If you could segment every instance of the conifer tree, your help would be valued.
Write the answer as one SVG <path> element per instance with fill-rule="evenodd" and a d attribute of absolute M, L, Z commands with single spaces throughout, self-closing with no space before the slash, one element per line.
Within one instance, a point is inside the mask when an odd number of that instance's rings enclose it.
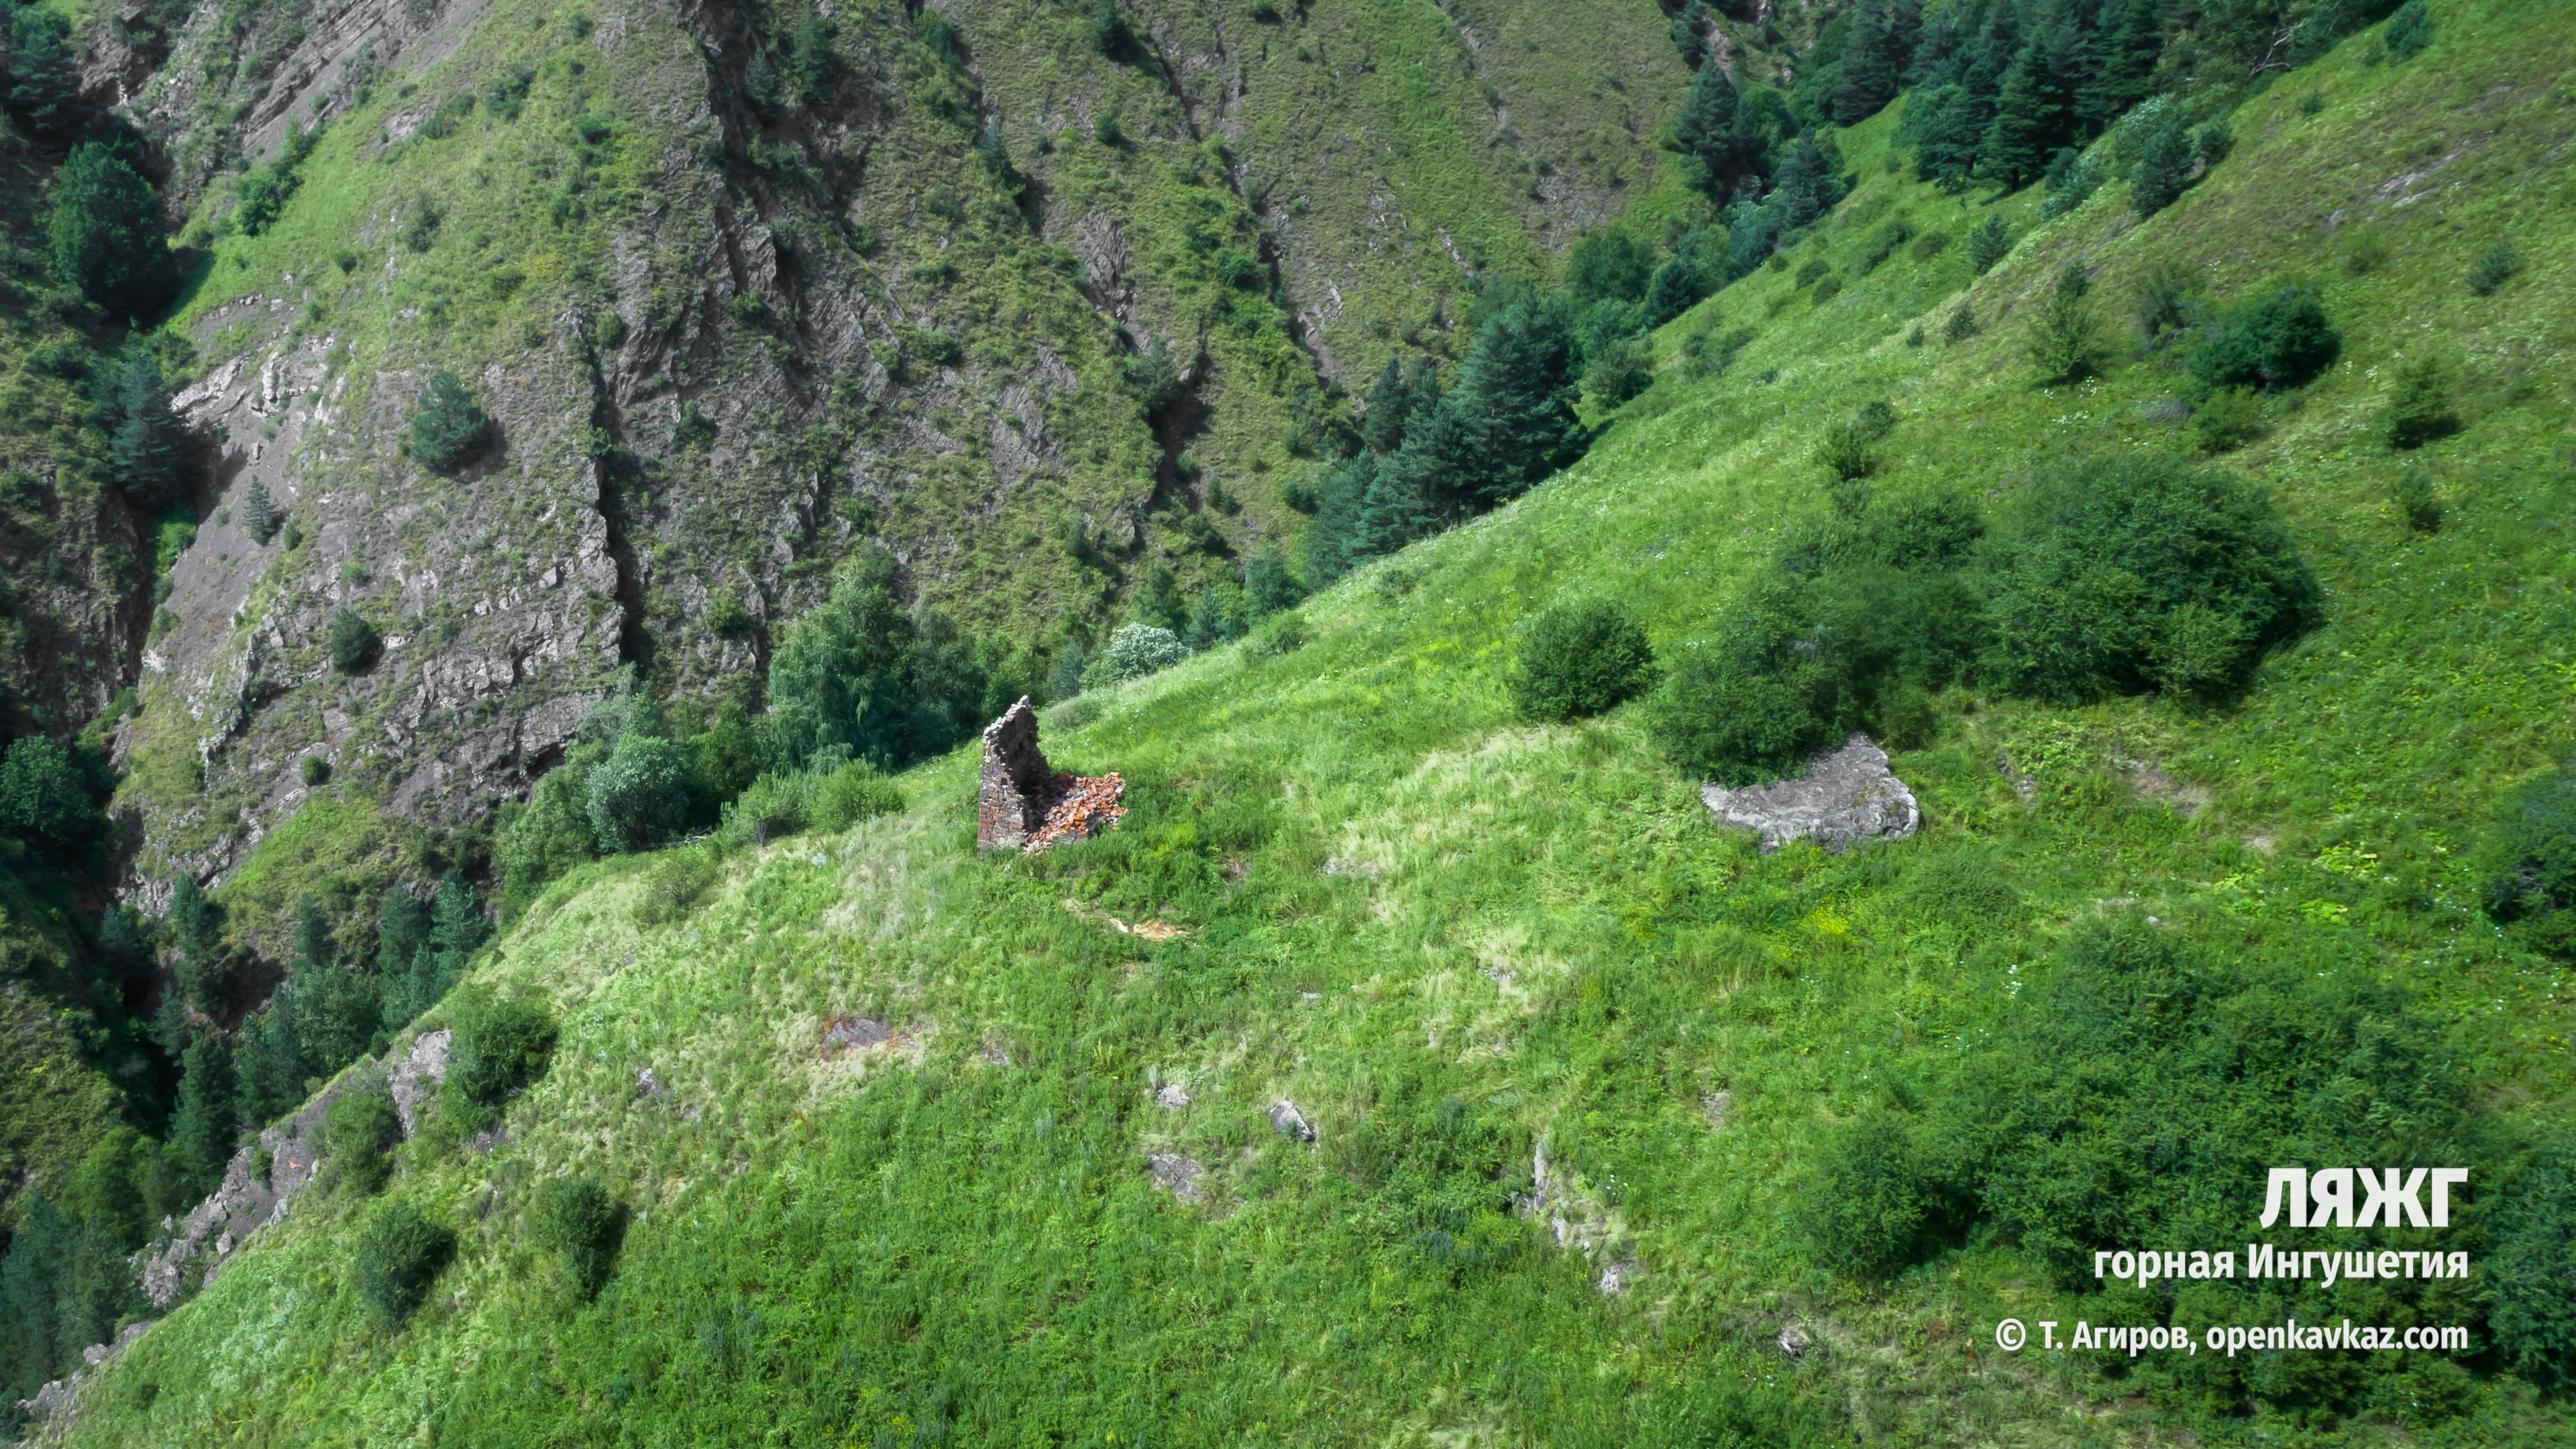
<path fill-rule="evenodd" d="M 1699 0 L 1690 0 L 1670 19 L 1668 27 L 1670 37 L 1686 67 L 1695 70 L 1702 67 L 1708 55 L 1706 40 L 1708 21 L 1707 13 Z"/>
<path fill-rule="evenodd" d="M 1446 466 L 1447 484 L 1429 496 L 1444 506 L 1453 499 L 1477 510 L 1495 508 L 1579 455 L 1583 433 L 1572 404 L 1578 380 L 1571 334 L 1561 306 L 1521 303 L 1485 323 L 1461 373 L 1459 385 L 1442 406 L 1454 404 L 1461 431 L 1455 439 L 1442 438 L 1425 456 L 1445 456 L 1452 448 L 1468 451 L 1468 460 Z"/>
<path fill-rule="evenodd" d="M 1895 94 L 1901 60 L 1893 54 L 1887 22 L 1876 0 L 1860 0 L 1846 15 L 1846 41 L 1840 61 L 1832 102 L 1833 120 L 1846 127 L 1867 119 L 1885 105 Z"/>
<path fill-rule="evenodd" d="M 1845 190 L 1839 177 L 1834 174 L 1834 165 L 1812 128 L 1802 133 L 1775 177 L 1775 185 L 1763 204 L 1777 225 L 1784 230 L 1793 230 L 1815 221 L 1841 200 Z"/>
<path fill-rule="evenodd" d="M 2079 110 L 2088 124 L 2097 130 L 2110 124 L 2149 96 L 2153 85 L 2153 74 L 2163 48 L 2163 0 L 2126 0 L 2125 8 L 2117 10 L 2118 23 L 2103 40 L 2100 63 L 2079 95 Z M 2109 0 L 2105 7 L 2105 20 L 2109 20 L 2120 0 Z"/>
<path fill-rule="evenodd" d="M 382 1021 L 396 1029 L 424 1008 L 414 999 L 410 987 L 410 968 L 414 955 L 426 943 L 430 925 L 428 912 L 406 888 L 398 883 L 389 885 L 380 905 L 377 930 L 377 970 L 382 996 Z"/>
<path fill-rule="evenodd" d="M 1305 576 L 1317 587 L 1327 586 L 1369 556 L 1363 548 L 1364 519 L 1368 497 L 1379 463 L 1365 451 L 1326 474 L 1320 486 L 1317 507 L 1304 544 Z"/>
<path fill-rule="evenodd" d="M 9 107 L 36 137 L 48 139 L 67 134 L 79 126 L 77 52 L 66 18 L 40 4 L 17 7 L 9 26 L 7 71 Z"/>
<path fill-rule="evenodd" d="M 1188 605 L 1171 570 L 1162 564 L 1155 564 L 1148 569 L 1134 598 L 1134 613 L 1137 621 L 1168 630 L 1177 635 L 1187 627 Z"/>
<path fill-rule="evenodd" d="M 2132 178 L 2131 205 L 2140 218 L 2151 216 L 2175 201 L 2189 183 L 2193 161 L 2191 145 L 2182 112 L 2177 108 L 2148 136 L 2141 149 Z"/>
<path fill-rule="evenodd" d="M 1393 552 L 1438 530 L 1451 520 L 1460 480 L 1476 471 L 1484 458 L 1455 394 L 1425 411 L 1410 428 L 1404 449 L 1378 463 L 1371 473 L 1350 552 L 1353 563 Z"/>
<path fill-rule="evenodd" d="M 2071 21 L 2066 20 L 2029 38 L 2007 73 L 1997 99 L 1995 115 L 1980 146 L 1979 173 L 2009 190 L 2017 190 L 2043 174 L 2050 156 L 2074 136 L 2074 98 L 2082 49 L 2080 34 Z"/>
<path fill-rule="evenodd" d="M 292 983 L 279 987 L 266 1008 L 244 1022 L 240 1077 L 244 1111 L 254 1123 L 270 1122 L 301 1102 L 306 1073 L 301 1043 L 293 1024 L 297 1011 Z"/>
<path fill-rule="evenodd" d="M 1967 249 L 1969 258 L 1975 271 L 1982 275 L 2009 254 L 2013 243 L 2012 235 L 1999 214 L 1989 214 L 1985 221 L 1969 233 Z"/>
<path fill-rule="evenodd" d="M 254 476 L 243 505 L 242 514 L 245 529 L 256 543 L 264 546 L 276 535 L 281 523 L 272 500 L 261 479 Z"/>
<path fill-rule="evenodd" d="M 1382 367 L 1371 390 L 1360 430 L 1369 449 L 1383 457 L 1401 448 L 1407 423 L 1421 407 L 1437 400 L 1438 390 L 1428 361 L 1401 363 L 1391 355 Z"/>
<path fill-rule="evenodd" d="M 1898 86 L 1912 86 L 1922 77 L 1924 61 L 1922 56 L 1924 29 L 1921 0 L 1893 0 L 1886 6 L 1885 51 Z"/>
<path fill-rule="evenodd" d="M 1705 285 L 1696 260 L 1696 229 L 1685 235 L 1684 243 L 1656 272 L 1646 299 L 1647 323 L 1650 328 L 1661 326 L 1686 312 L 1705 295 Z"/>
<path fill-rule="evenodd" d="M 425 466 L 440 472 L 458 466 L 480 448 L 489 427 L 489 419 L 454 373 L 443 368 L 433 374 L 410 424 L 409 447 L 411 455 Z"/>
<path fill-rule="evenodd" d="M 106 395 L 110 469 L 117 482 L 130 496 L 150 504 L 166 491 L 176 472 L 180 426 L 170 407 L 159 364 L 151 349 L 139 339 L 128 344 L 112 373 Z"/>
<path fill-rule="evenodd" d="M 182 1053 L 182 1074 L 170 1145 L 176 1154 L 186 1184 L 194 1195 L 203 1196 L 219 1187 L 239 1134 L 237 1081 L 232 1057 L 222 1042 L 209 1034 L 200 1036 Z"/>
<path fill-rule="evenodd" d="M 472 955 L 487 941 L 491 930 L 481 903 L 472 886 L 452 867 L 442 876 L 431 905 L 431 928 L 428 944 L 437 959 L 433 993 L 421 1005 L 426 1011 L 461 977 Z M 415 991 L 421 985 L 415 978 Z"/>
<path fill-rule="evenodd" d="M 1710 64 L 1699 67 L 1674 124 L 1675 141 L 1681 153 L 1699 163 L 1702 187 L 1712 196 L 1722 198 L 1736 180 L 1751 171 L 1742 138 L 1741 96 L 1723 65 Z"/>
<path fill-rule="evenodd" d="M 177 998 L 184 1009 L 215 1016 L 231 986 L 229 953 L 222 939 L 221 909 L 199 889 L 194 879 L 182 873 L 173 883 L 169 915 L 178 937 L 179 952 L 174 972 Z M 176 1051 L 176 1041 L 167 1044 Z"/>

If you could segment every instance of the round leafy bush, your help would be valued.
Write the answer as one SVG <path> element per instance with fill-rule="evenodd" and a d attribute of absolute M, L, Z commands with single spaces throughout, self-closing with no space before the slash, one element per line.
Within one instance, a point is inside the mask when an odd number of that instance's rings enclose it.
<path fill-rule="evenodd" d="M 729 846 L 759 846 L 803 831 L 809 822 L 813 781 L 808 775 L 761 773 L 735 799 L 723 805 L 720 835 Z"/>
<path fill-rule="evenodd" d="M 1792 582 L 1760 590 L 1723 619 L 1709 637 L 1687 642 L 1674 653 L 1670 672 L 1646 709 L 1649 734 L 1684 773 L 1730 786 L 1784 776 L 1831 738 L 1839 710 L 1842 678 L 1834 651 L 1809 620 L 1801 590 Z"/>
<path fill-rule="evenodd" d="M 684 750 L 674 741 L 649 735 L 630 734 L 620 739 L 609 759 L 591 768 L 586 780 L 588 813 L 602 853 L 629 852 L 664 838 L 680 827 L 686 816 L 688 765 Z"/>
<path fill-rule="evenodd" d="M 561 1261 L 585 1298 L 594 1296 L 607 1279 L 621 1235 L 623 1214 L 614 1199 L 598 1183 L 586 1178 L 554 1178 L 541 1183 L 533 1196 L 532 1223 L 537 1246 Z"/>
<path fill-rule="evenodd" d="M 2576 956 L 2576 772 L 2562 769 L 2520 787 L 2508 797 L 2486 849 L 2489 880 L 2486 890 L 2488 913 L 2524 942 L 2557 955 Z"/>
<path fill-rule="evenodd" d="M 1114 632 L 1097 665 L 1105 681 L 1113 683 L 1144 677 L 1184 660 L 1189 652 L 1171 630 L 1152 625 L 1138 623 L 1123 626 Z"/>
<path fill-rule="evenodd" d="M 456 1024 L 450 1044 L 448 1071 L 440 1097 L 448 1117 L 465 1133 L 479 1132 L 497 1123 L 503 1102 L 543 1074 L 555 1043 L 556 1026 L 543 1005 L 530 1001 L 486 998 L 470 1007 Z"/>
<path fill-rule="evenodd" d="M 374 1318 L 388 1333 L 396 1330 L 423 1303 L 435 1278 L 453 1256 L 456 1244 L 455 1234 L 404 1201 L 384 1201 L 369 1216 L 356 1242 L 352 1281 Z"/>
<path fill-rule="evenodd" d="M 2385 417 L 2384 432 L 2392 448 L 2415 449 L 2460 431 L 2461 421 L 2452 401 L 2453 386 L 2450 371 L 2440 356 L 2428 354 L 2406 365 L 2399 373 L 2397 386 Z"/>
<path fill-rule="evenodd" d="M 2159 689 L 2177 694 L 2219 695 L 2242 686 L 2265 650 L 2319 623 L 2321 592 L 2262 491 L 2223 471 L 2142 454 L 2067 465 L 2042 482 L 2038 503 L 2000 552 L 1991 588 L 1993 641 L 1986 653 L 1985 677 L 2011 692 L 2064 702 Z"/>
<path fill-rule="evenodd" d="M 2190 356 L 2190 370 L 2205 387 L 2213 389 L 2241 386 L 2279 387 L 2303 383 L 2332 364 L 2340 356 L 2340 341 L 2314 289 L 2292 286 L 2230 309 Z"/>
<path fill-rule="evenodd" d="M 1516 707 L 1525 719 L 1561 720 L 1601 713 L 1642 692 L 1652 682 L 1653 656 L 1643 631 L 1622 606 L 1608 600 L 1556 605 L 1541 613 L 1523 636 L 1510 686 Z"/>
<path fill-rule="evenodd" d="M 309 787 L 318 787 L 327 783 L 331 776 L 331 766 L 327 760 L 319 756 L 306 756 L 300 761 L 299 772 L 302 782 Z"/>

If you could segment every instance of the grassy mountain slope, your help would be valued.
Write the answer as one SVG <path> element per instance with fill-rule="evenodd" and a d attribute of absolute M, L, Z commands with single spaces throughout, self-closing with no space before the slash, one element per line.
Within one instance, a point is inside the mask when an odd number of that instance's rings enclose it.
<path fill-rule="evenodd" d="M 1834 1124 L 1917 1096 L 1963 1044 L 2008 1026 L 2060 943 L 2090 922 L 2150 917 L 2210 953 L 2398 993 L 2442 1024 L 2503 1133 L 2566 1135 L 2566 979 L 2496 935 L 2465 863 L 2503 787 L 2547 765 L 2569 724 L 2569 409 L 2571 49 L 2543 3 L 2445 6 L 2438 49 L 2410 66 L 2369 66 L 2357 41 L 2237 111 L 2235 153 L 2165 214 L 2136 223 L 2118 183 L 2046 226 L 2031 194 L 1997 206 L 2019 243 L 1980 278 L 1963 247 L 1856 268 L 1889 218 L 1958 237 L 1989 213 L 1881 169 L 1891 115 L 1842 136 L 1862 185 L 1815 239 L 1665 329 L 1663 350 L 1719 318 L 1757 334 L 1722 378 L 1662 377 L 1578 467 L 1501 512 L 1379 564 L 1305 607 L 1311 644 L 1276 658 L 1228 648 L 1060 713 L 1046 743 L 1060 768 L 1124 773 L 1135 809 L 1118 833 L 1033 860 L 972 854 L 972 752 L 910 773 L 906 815 L 721 861 L 701 897 L 687 855 L 623 858 L 564 880 L 476 972 L 478 989 L 551 1001 L 563 1039 L 488 1155 L 432 1131 L 405 1145 L 392 1194 L 455 1226 L 461 1250 L 399 1334 L 373 1328 L 350 1285 L 357 1200 L 308 1198 L 95 1381 L 67 1443 L 1027 1442 L 1708 1443 L 1729 1422 L 1758 1442 L 2139 1442 L 2536 1443 L 2565 1437 L 2566 1409 L 2492 1367 L 2363 1406 L 2209 1403 L 2153 1372 L 1983 1348 L 2001 1313 L 2103 1316 L 1999 1241 L 1944 1249 L 1882 1290 L 1828 1275 L 1791 1224 Z M 1518 622 L 1555 598 L 1615 595 L 1679 650 L 1764 559 L 1784 522 L 1823 509 L 1818 440 L 1865 401 L 1897 408 L 1880 495 L 1963 484 L 2003 505 L 2054 454 L 2190 450 L 2171 354 L 2124 355 L 2101 382 L 2041 389 L 2020 349 L 2044 291 L 2077 258 L 2109 316 L 2152 264 L 2183 262 L 2219 303 L 2306 277 L 2344 334 L 2344 358 L 2226 463 L 2269 486 L 2328 592 L 2326 625 L 2275 656 L 2233 710 L 2130 700 L 2074 709 L 1953 696 L 1935 742 L 1894 760 L 1924 804 L 1922 837 L 1840 859 L 1721 834 L 1627 711 L 1573 727 L 1518 724 L 1500 686 Z M 608 1181 L 632 1210 L 614 1277 L 584 1305 L 526 1229 L 535 1184 L 576 1170 Z M 2462 359 L 2466 431 L 2413 456 L 2392 455 L 2376 432 L 2396 364 L 2429 347 Z M 1927 887 L 1957 869 L 2010 886 L 2019 915 L 1964 918 Z M 823 1024 L 855 1012 L 901 1029 L 891 1049 L 818 1062 Z M 2446 521 L 2418 534 L 2387 500 L 2404 469 L 2430 471 Z M 2462 274 L 2509 232 L 2524 269 L 2486 298 Z M 1152 1186 L 1153 1153 L 1199 1165 L 1190 1200 Z M 1273 1131 L 1264 1111 L 1287 1098 L 1318 1131 L 1311 1146 Z M 2362 225 L 2385 237 L 2385 266 L 2345 269 Z M 1794 284 L 1811 258 L 1845 282 L 1827 302 Z M 1536 1194 L 1575 1246 L 1508 1208 Z M 1964 302 L 1981 330 L 1944 346 L 1943 321 Z M 1151 917 L 1184 929 L 1161 943 L 1117 928 Z M 1771 1345 L 1790 1326 L 1814 1340 L 1795 1360 Z"/>

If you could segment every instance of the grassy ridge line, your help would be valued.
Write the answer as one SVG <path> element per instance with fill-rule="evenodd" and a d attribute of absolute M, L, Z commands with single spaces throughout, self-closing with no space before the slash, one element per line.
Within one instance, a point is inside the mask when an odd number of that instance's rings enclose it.
<path fill-rule="evenodd" d="M 1621 591 L 1673 641 L 1761 555 L 1764 520 L 1816 503 L 1799 442 L 1873 392 L 1861 362 L 1804 365 L 1756 385 L 1816 325 L 1790 316 L 1728 378 L 1617 434 L 1571 477 L 1310 604 L 1319 642 L 1276 662 L 1215 655 L 1134 690 L 1052 749 L 1068 768 L 1121 768 L 1146 791 L 1205 790 L 1207 808 L 1141 810 L 1119 852 L 1205 858 L 1218 807 L 1249 809 L 1270 834 L 1244 850 L 1253 913 L 1205 882 L 1167 902 L 1143 859 L 1068 879 L 963 863 L 965 759 L 915 772 L 915 815 L 832 847 L 777 850 L 679 929 L 643 936 L 619 919 L 632 892 L 603 867 L 512 942 L 493 974 L 583 1000 L 555 1072 L 513 1114 L 523 1142 L 492 1161 L 417 1162 L 399 1192 L 465 1210 L 489 1177 L 503 1197 L 452 1280 L 467 1302 L 349 1350 L 336 1235 L 322 1207 L 272 1233 L 122 1363 L 105 1384 L 160 1383 L 152 1408 L 92 1420 L 83 1437 L 160 1436 L 222 1416 L 255 1443 L 319 1422 L 318 1443 L 448 1404 L 495 1426 L 577 1412 L 732 1427 L 791 1409 L 784 1351 L 725 1357 L 702 1333 L 748 1305 L 796 1328 L 799 1360 L 836 1341 L 861 1356 L 885 1412 L 918 1413 L 942 1361 L 994 1363 L 998 1393 L 1073 1367 L 1153 1371 L 1238 1436 L 1271 1413 L 1386 1438 L 1513 1417 L 1531 1403 L 1616 1415 L 1584 1382 L 1605 1358 L 1640 1384 L 1680 1371 L 1673 1324 L 1720 1336 L 1795 1309 L 1827 1327 L 1834 1393 L 1912 1423 L 1937 1410 L 2042 1442 L 2066 1438 L 2069 1400 L 2138 1428 L 2156 1412 L 2075 1385 L 1970 1375 L 1953 1325 L 2027 1290 L 2009 1258 L 1972 1253 L 1880 1301 L 1838 1296 L 1806 1273 L 1775 1219 L 1814 1124 L 1878 1099 L 1886 1074 L 1990 1024 L 2055 934 L 2127 895 L 2210 941 L 2402 978 L 2461 1020 L 2488 1081 L 2513 1081 L 2533 1114 L 2564 1116 L 2566 1013 L 2557 976 L 2497 952 L 2453 858 L 2496 782 L 2530 767 L 2564 703 L 2563 558 L 2533 521 L 2564 516 L 2569 481 L 2515 463 L 2557 445 L 2547 404 L 2499 405 L 2441 451 L 2455 519 L 2431 540 L 2409 540 L 2377 498 L 2399 461 L 2329 423 L 2371 407 L 2366 366 L 2346 364 L 2244 462 L 2272 479 L 2333 593 L 2328 629 L 2272 666 L 2242 713 L 2206 719 L 2147 705 L 1981 709 L 1939 748 L 1899 758 L 1934 826 L 1918 845 L 1837 862 L 1794 851 L 1763 860 L 1713 833 L 1624 719 L 1559 731 L 1508 727 L 1494 678 L 1512 619 L 1568 583 Z M 1338 1141 L 1386 1063 L 1411 1061 L 1447 1091 L 1552 1139 L 1629 1226 L 1648 1276 L 1629 1300 L 1588 1299 L 1552 1255 L 1440 1298 L 1411 1300 L 1398 1248 L 1335 1236 L 1338 1174 L 1249 1129 L 1257 1157 L 1230 1184 L 1248 1206 L 1219 1224 L 1147 1212 L 1138 1151 L 1171 1143 L 1222 1157 L 1272 1091 L 1294 1094 Z M 1865 364 L 1920 369 L 1897 445 L 1944 437 L 1990 475 L 2067 436 L 2117 439 L 2164 380 L 2140 365 L 2089 393 L 2040 394 L 2017 382 L 2009 330 L 1917 363 L 1889 331 Z M 629 1182 L 642 1209 L 611 1298 L 585 1316 L 534 1288 L 509 1226 L 510 1184 L 589 1152 Z M 928 1065 L 845 1099 L 793 1082 L 807 1048 L 791 1024 L 847 1005 L 923 1026 Z M 2025 925 L 1983 940 L 1909 909 L 1889 878 L 1947 851 L 1998 860 L 2035 906 Z M 1147 956 L 1059 906 L 1089 880 L 1123 919 L 1164 908 L 1205 933 L 1248 913 L 1243 957 L 1197 989 L 1187 951 Z M 679 1057 L 713 1100 L 743 1103 L 728 1139 L 695 1122 L 625 1145 L 633 1066 Z M 2550 196 L 2525 197 L 2523 307 L 2563 318 L 2568 263 Z M 2510 6 L 2450 29 L 2452 82 L 2474 95 L 2521 64 L 2480 37 L 2530 32 Z M 2191 820 L 2134 800 L 2111 756 L 2160 762 L 2213 796 Z M 2250 137 L 2188 207 L 2340 176 L 2265 174 L 2265 139 Z M 2437 317 L 2474 248 L 2447 243 L 2385 307 Z M 1219 1082 L 1175 1129 L 1137 1099 L 1144 1065 Z M 2429 891 L 2419 908 L 2331 865 L 2333 846 L 2368 848 Z M 2339 55 L 2311 73 L 2367 95 L 2423 84 L 2424 70 L 2366 73 Z M 1350 1328 L 1356 1362 L 1333 1340 L 1231 1342 L 1226 1333 L 1283 1322 Z M 2355 361 L 2373 341 L 2361 287 L 2328 280 Z M 2247 239 L 2274 268 L 2318 267 L 2323 248 L 2271 231 Z M 835 1102 L 809 1162 L 787 1101 Z M 2035 251 L 1981 283 L 1981 300 L 2045 274 Z M 961 1264 L 1010 1264 L 999 1295 L 942 1277 Z M 1694 1120 L 1699 1089 L 1735 1094 L 1726 1132 Z M 2501 1432 L 2542 1433 L 2541 1411 L 2495 1402 Z M 2494 149 L 2547 155 L 2555 136 L 2514 126 Z M 1993 766 L 1999 750 L 2035 775 L 2036 809 Z M 1018 1079 L 972 1065 L 987 1041 L 1024 1064 Z M 1716 304 L 1743 311 L 1781 281 L 1765 273 Z M 690 1370 L 732 1402 L 675 1400 Z M 985 1359 L 891 1358 L 905 1340 Z M 1208 1323 L 1240 1368 L 1191 1351 Z M 971 1176 L 990 1196 L 945 1197 L 939 1176 Z M 2456 755 L 2421 757 L 2435 729 L 2457 729 Z M 635 1013 L 593 1016 L 610 979 Z M 1140 1238 L 1182 1247 L 1138 1259 L 1114 1250 Z M 1207 1284 L 1266 1284 L 1248 1307 Z M 2378 156 L 2378 136 L 2349 134 L 2343 155 Z M 2085 212 L 2039 242 L 2114 220 Z"/>

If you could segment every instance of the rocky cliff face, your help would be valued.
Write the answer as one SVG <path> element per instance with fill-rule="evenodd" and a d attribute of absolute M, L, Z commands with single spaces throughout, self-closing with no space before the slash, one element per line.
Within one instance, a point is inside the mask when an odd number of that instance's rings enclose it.
<path fill-rule="evenodd" d="M 1296 535 L 1278 487 L 1346 406 L 1339 388 L 1394 349 L 1445 349 L 1478 269 L 1543 273 L 1547 253 L 1652 178 L 1650 139 L 1685 80 L 1651 8 L 1600 6 L 1611 72 L 1577 77 L 1541 40 L 1563 17 L 1534 6 L 1368 13 L 1137 5 L 1105 54 L 1080 15 L 961 0 L 923 12 L 819 5 L 813 23 L 725 2 L 605 4 L 585 14 L 496 0 L 266 7 L 228 28 L 208 6 L 154 30 L 142 11 L 93 33 L 92 88 L 118 99 L 159 149 L 171 207 L 209 262 L 177 318 L 200 360 L 177 404 L 206 447 L 200 529 L 138 659 L 148 709 L 119 736 L 140 847 L 129 891 L 181 870 L 219 880 L 302 803 L 307 755 L 390 811 L 440 826 L 471 821 L 553 764 L 589 705 L 631 664 L 687 695 L 756 687 L 771 628 L 819 596 L 833 564 L 866 537 L 892 548 L 916 590 L 977 626 L 1025 631 L 1105 614 L 1131 570 L 1155 561 L 1202 579 Z M 430 373 L 455 371 L 496 421 L 489 448 L 451 475 L 403 455 L 410 414 Z M 227 166 L 276 163 L 290 126 L 327 128 L 277 219 L 245 236 Z M 384 639 L 370 668 L 335 670 L 326 637 L 338 609 L 363 615 Z M 294 523 L 264 545 L 244 529 L 254 482 Z M 1457 91 L 1492 130 L 1452 135 Z"/>

